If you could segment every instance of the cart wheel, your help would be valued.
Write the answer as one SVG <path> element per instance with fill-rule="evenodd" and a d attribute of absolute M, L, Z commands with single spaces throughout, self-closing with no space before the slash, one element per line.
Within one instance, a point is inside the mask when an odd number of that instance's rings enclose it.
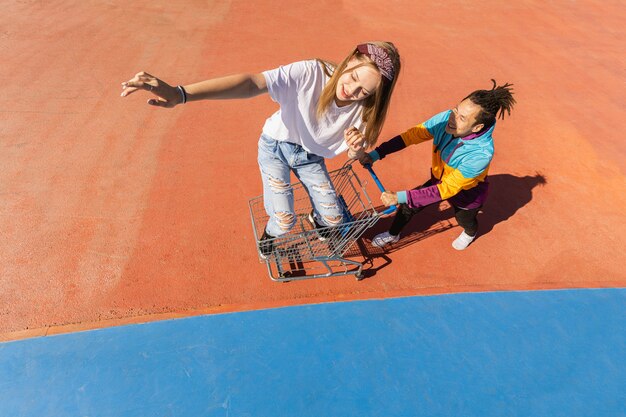
<path fill-rule="evenodd" d="M 364 277 L 364 275 L 362 271 L 360 271 L 355 274 L 355 277 L 357 281 L 361 281 Z"/>
<path fill-rule="evenodd" d="M 292 273 L 290 271 L 286 271 L 286 272 L 280 274 L 280 278 L 281 278 L 280 282 L 285 283 L 291 282 L 291 280 L 287 278 L 291 277 Z"/>

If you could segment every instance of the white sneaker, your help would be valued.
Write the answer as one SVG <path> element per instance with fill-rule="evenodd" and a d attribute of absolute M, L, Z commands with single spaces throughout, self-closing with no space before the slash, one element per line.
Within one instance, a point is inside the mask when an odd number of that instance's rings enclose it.
<path fill-rule="evenodd" d="M 384 232 L 375 236 L 372 240 L 372 245 L 376 247 L 382 247 L 386 245 L 395 243 L 399 241 L 400 237 L 400 235 L 392 235 L 388 232 Z"/>
<path fill-rule="evenodd" d="M 471 236 L 466 233 L 464 231 L 452 242 L 452 247 L 457 250 L 463 250 L 467 248 L 472 242 L 475 238 L 477 236 Z"/>

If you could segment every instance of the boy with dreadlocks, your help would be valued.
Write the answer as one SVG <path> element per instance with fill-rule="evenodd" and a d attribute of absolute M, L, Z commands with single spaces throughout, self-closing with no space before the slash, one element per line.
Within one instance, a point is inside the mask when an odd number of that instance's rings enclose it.
<path fill-rule="evenodd" d="M 505 111 L 509 116 L 515 101 L 512 94 L 512 84 L 507 83 L 502 86 L 496 86 L 496 81 L 492 79 L 493 85 L 492 90 L 476 90 L 460 102 L 454 109 L 443 112 L 380 145 L 370 153 L 360 152 L 357 157 L 362 164 L 372 163 L 411 145 L 433 140 L 433 149 L 431 177 L 425 184 L 412 190 L 393 192 L 384 192 L 381 197 L 382 202 L 387 206 L 399 204 L 399 208 L 389 231 L 378 235 L 371 241 L 374 246 L 380 247 L 397 242 L 400 237 L 400 232 L 414 215 L 428 205 L 447 199 L 454 209 L 457 222 L 464 230 L 452 244 L 456 250 L 465 250 L 476 237 L 478 227 L 477 216 L 479 210 L 486 200 L 488 187 L 487 176 L 494 150 L 492 136 L 495 126 L 496 116 L 503 119 Z"/>

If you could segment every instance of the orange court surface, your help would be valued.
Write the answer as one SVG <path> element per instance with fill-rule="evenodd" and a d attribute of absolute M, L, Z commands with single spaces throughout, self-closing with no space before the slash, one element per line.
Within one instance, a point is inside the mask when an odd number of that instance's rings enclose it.
<path fill-rule="evenodd" d="M 460 1 L 434 2 L 396 1 L 176 1 L 89 2 L 8 0 L 0 19 L 0 77 L 3 81 L 0 108 L 0 341 L 183 316 L 333 301 L 461 292 L 626 287 L 622 241 L 626 235 L 626 149 L 622 129 L 626 107 L 626 9 L 622 1 Z M 450 247 L 460 230 L 447 203 L 428 208 L 413 220 L 403 240 L 388 252 L 354 258 L 365 262 L 366 279 L 357 282 L 352 276 L 273 283 L 257 256 L 247 201 L 263 192 L 257 162 L 257 142 L 265 119 L 278 109 L 267 95 L 248 100 L 194 102 L 171 109 L 148 106 L 145 91 L 121 99 L 120 84 L 142 69 L 174 85 L 240 72 L 258 72 L 296 61 L 318 57 L 339 62 L 360 41 L 390 40 L 400 49 L 403 66 L 380 143 L 454 105 L 473 90 L 491 88 L 491 79 L 514 84 L 517 103 L 510 117 L 498 122 L 495 132 L 495 155 L 490 172 L 491 192 L 480 221 L 479 238 L 463 253 Z M 389 190 L 405 190 L 423 183 L 429 176 L 431 144 L 421 144 L 384 159 L 374 167 Z M 363 236 L 365 243 L 390 223 L 385 218 Z M 327 162 L 334 170 L 346 161 L 342 155 Z"/>

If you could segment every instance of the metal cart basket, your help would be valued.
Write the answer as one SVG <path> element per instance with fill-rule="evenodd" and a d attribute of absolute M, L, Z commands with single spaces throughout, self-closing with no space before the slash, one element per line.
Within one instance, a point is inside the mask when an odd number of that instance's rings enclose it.
<path fill-rule="evenodd" d="M 271 279 L 275 281 L 286 281 L 354 274 L 358 281 L 363 277 L 362 268 L 364 264 L 343 257 L 346 252 L 362 235 L 366 229 L 374 225 L 381 216 L 395 212 L 395 205 L 378 213 L 366 191 L 365 184 L 361 182 L 353 169 L 352 162 L 347 162 L 343 167 L 329 173 L 343 211 L 344 222 L 340 226 L 318 228 L 309 220 L 312 210 L 311 201 L 302 183 L 293 183 L 294 208 L 297 218 L 295 226 L 289 233 L 266 241 L 271 243 L 273 248 L 270 254 L 263 256 L 259 250 L 259 260 L 266 264 Z M 258 251 L 261 237 L 268 220 L 261 195 L 250 200 L 249 205 L 255 239 Z M 366 166 L 380 190 L 385 191 L 370 165 Z"/>

